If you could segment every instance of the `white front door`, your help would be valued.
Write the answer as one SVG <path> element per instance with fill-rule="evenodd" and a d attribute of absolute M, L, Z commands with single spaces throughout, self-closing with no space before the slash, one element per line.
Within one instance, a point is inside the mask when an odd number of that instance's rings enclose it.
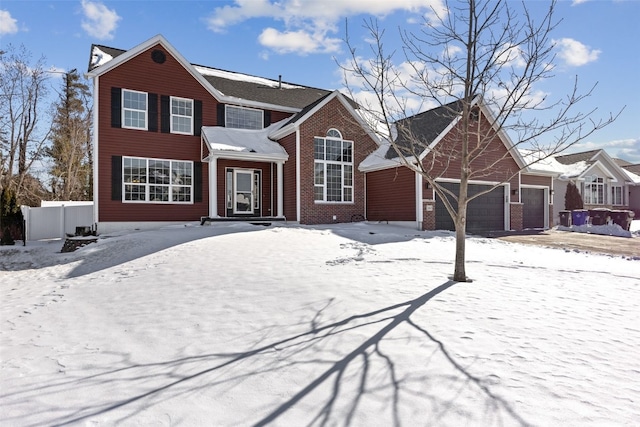
<path fill-rule="evenodd" d="M 234 214 L 254 214 L 255 199 L 254 201 L 255 193 L 255 188 L 254 171 L 250 170 L 245 170 L 235 169 L 234 174 L 233 210 Z"/>

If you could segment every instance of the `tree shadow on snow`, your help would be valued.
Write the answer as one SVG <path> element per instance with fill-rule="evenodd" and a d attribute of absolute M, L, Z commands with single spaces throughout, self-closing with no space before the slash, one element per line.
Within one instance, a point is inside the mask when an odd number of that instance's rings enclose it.
<path fill-rule="evenodd" d="M 293 391 L 272 394 L 242 414 L 236 414 L 236 424 L 257 426 L 289 424 L 294 420 L 297 425 L 362 425 L 366 407 L 365 400 L 372 399 L 387 406 L 388 420 L 375 418 L 374 424 L 401 426 L 407 410 L 416 412 L 415 399 L 422 399 L 420 422 L 425 425 L 437 423 L 448 411 L 465 412 L 456 406 L 456 400 L 463 393 L 472 393 L 485 403 L 484 422 L 488 418 L 497 423 L 528 425 L 505 399 L 492 392 L 491 383 L 472 374 L 421 322 L 419 311 L 424 317 L 427 302 L 457 283 L 449 281 L 416 298 L 365 313 L 355 314 L 336 321 L 322 322 L 323 311 L 330 303 L 293 329 L 305 325 L 303 331 L 282 336 L 286 327 L 278 325 L 267 328 L 250 348 L 240 352 L 203 354 L 154 363 L 135 364 L 127 354 L 111 354 L 114 360 L 88 375 L 84 371 L 66 372 L 64 379 L 48 381 L 44 384 L 0 394 L 0 400 L 5 408 L 27 404 L 40 410 L 12 418 L 3 416 L 4 422 L 25 425 L 69 425 L 89 421 L 94 417 L 111 422 L 122 422 L 162 402 L 170 402 L 178 397 L 201 397 L 204 392 L 214 396 L 232 396 L 239 382 L 248 381 L 266 375 L 288 376 L 292 367 L 305 370 Z M 401 330 L 413 332 L 412 352 L 429 347 L 432 354 L 425 354 L 423 366 L 408 366 L 395 346 L 401 344 L 397 333 Z M 457 373 L 454 380 L 449 374 L 426 368 L 433 358 L 439 358 L 442 365 Z M 73 405 L 73 399 L 66 400 L 70 393 L 94 398 L 91 405 Z M 44 405 L 47 396 L 65 396 L 55 408 Z M 443 397 L 441 384 L 432 391 L 428 385 L 446 381 L 452 392 Z M 280 331 L 280 338 L 269 338 L 273 331 Z M 226 425 L 220 420 L 210 420 L 215 425 Z M 360 333 L 357 341 L 351 336 L 355 331 Z M 336 340 L 345 340 L 338 346 L 333 346 Z M 245 391 L 238 399 L 247 399 Z M 302 413 L 307 420 L 299 420 Z M 469 419 L 478 414 L 468 414 Z"/>

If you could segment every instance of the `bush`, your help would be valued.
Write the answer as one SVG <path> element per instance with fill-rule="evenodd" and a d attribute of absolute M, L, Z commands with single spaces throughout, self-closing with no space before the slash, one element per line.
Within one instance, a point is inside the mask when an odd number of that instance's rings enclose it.
<path fill-rule="evenodd" d="M 576 186 L 573 182 L 569 182 L 566 190 L 565 197 L 565 210 L 574 210 L 583 209 L 584 205 L 582 197 Z"/>
<path fill-rule="evenodd" d="M 0 195 L 0 244 L 5 245 L 11 245 L 15 244 L 15 239 L 23 239 L 23 215 L 17 202 L 15 194 L 11 190 L 4 188 Z"/>

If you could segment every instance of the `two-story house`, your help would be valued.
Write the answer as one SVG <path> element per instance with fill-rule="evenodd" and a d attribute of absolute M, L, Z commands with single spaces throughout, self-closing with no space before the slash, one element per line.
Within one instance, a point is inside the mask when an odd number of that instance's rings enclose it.
<path fill-rule="evenodd" d="M 94 222 L 98 233 L 187 222 L 208 218 L 213 221 L 236 220 L 267 221 L 284 220 L 308 224 L 343 222 L 363 219 L 403 223 L 422 229 L 452 229 L 453 225 L 435 192 L 426 185 L 420 174 L 403 167 L 397 152 L 366 125 L 356 104 L 341 93 L 291 83 L 191 64 L 160 34 L 127 51 L 93 44 L 88 75 L 93 80 L 94 106 Z M 505 133 L 497 129 L 483 161 L 492 168 L 472 182 L 471 192 L 499 184 L 496 189 L 472 202 L 468 216 L 469 232 L 529 228 L 546 228 L 549 224 L 552 184 L 548 173 L 519 172 L 525 165 Z M 415 154 L 415 162 L 433 163 L 434 147 L 452 147 L 459 143 L 458 114 L 445 118 L 437 108 L 406 119 L 430 141 L 422 152 Z M 459 168 L 451 165 L 438 171 L 439 181 L 452 190 L 458 185 Z M 479 103 L 478 126 L 488 126 L 489 109 Z"/>

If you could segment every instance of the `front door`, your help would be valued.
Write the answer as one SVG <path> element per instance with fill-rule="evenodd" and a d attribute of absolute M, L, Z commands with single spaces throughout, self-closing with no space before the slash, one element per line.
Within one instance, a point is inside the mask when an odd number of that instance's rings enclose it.
<path fill-rule="evenodd" d="M 227 216 L 260 216 L 260 170 L 244 169 L 227 169 Z"/>

